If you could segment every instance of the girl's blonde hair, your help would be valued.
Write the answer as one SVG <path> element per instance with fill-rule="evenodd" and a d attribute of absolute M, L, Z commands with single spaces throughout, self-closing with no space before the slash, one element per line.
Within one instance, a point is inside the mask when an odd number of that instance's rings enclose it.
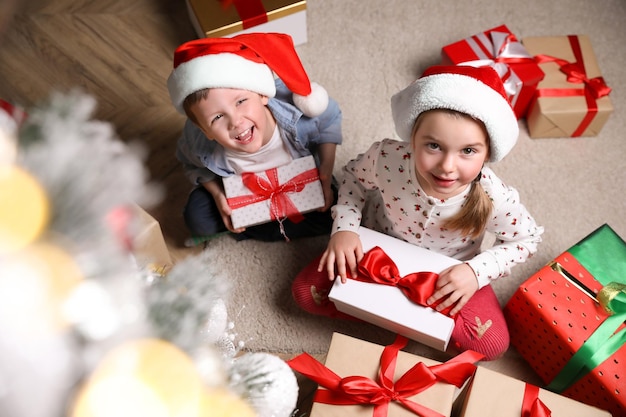
<path fill-rule="evenodd" d="M 456 215 L 446 221 L 444 225 L 447 229 L 458 231 L 465 236 L 469 236 L 476 239 L 483 231 L 491 215 L 493 204 L 491 199 L 485 191 L 480 183 L 482 173 L 481 171 L 471 184 L 471 188 L 461 209 Z M 457 118 L 465 118 L 473 120 L 479 124 L 488 139 L 487 142 L 488 149 L 487 160 L 489 157 L 489 152 L 490 142 L 488 134 L 483 122 L 464 113 L 448 109 L 433 109 L 419 114 L 413 127 L 411 138 L 413 138 L 419 126 L 424 114 L 433 111 L 438 111 L 443 112 Z"/>

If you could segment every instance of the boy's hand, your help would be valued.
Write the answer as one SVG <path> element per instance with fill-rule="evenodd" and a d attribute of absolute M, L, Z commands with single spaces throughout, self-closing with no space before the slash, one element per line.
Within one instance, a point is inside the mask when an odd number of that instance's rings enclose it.
<path fill-rule="evenodd" d="M 234 233 L 240 233 L 246 230 L 242 228 L 235 229 L 232 224 L 232 220 L 231 217 L 232 211 L 227 202 L 226 196 L 223 193 L 215 199 L 217 207 L 220 212 L 224 224 L 228 230 Z"/>
<path fill-rule="evenodd" d="M 353 232 L 345 231 L 341 231 L 332 235 L 328 245 L 320 260 L 318 267 L 318 272 L 327 271 L 329 280 L 333 281 L 338 274 L 343 284 L 347 279 L 347 275 L 346 271 L 349 270 L 352 276 L 357 276 L 357 264 L 363 257 L 362 246 L 358 234 Z M 335 265 L 337 272 L 335 275 Z"/>
<path fill-rule="evenodd" d="M 231 217 L 232 211 L 227 202 L 226 196 L 223 190 L 223 186 L 221 184 L 221 180 L 214 180 L 203 184 L 204 188 L 212 195 L 219 211 L 224 224 L 226 228 L 230 231 L 234 233 L 240 233 L 246 230 L 244 228 L 240 228 L 236 229 L 233 227 Z"/>
<path fill-rule="evenodd" d="M 434 308 L 438 311 L 440 311 L 454 304 L 454 308 L 450 311 L 450 316 L 457 314 L 469 300 L 478 289 L 478 282 L 472 269 L 468 264 L 462 263 L 448 268 L 441 272 L 437 281 L 435 292 L 428 298 L 427 302 L 430 306 L 440 300 L 444 300 Z"/>

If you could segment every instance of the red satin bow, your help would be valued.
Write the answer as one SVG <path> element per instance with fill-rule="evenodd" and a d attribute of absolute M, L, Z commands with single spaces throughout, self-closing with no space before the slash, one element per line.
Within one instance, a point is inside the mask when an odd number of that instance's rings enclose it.
<path fill-rule="evenodd" d="M 286 362 L 290 367 L 311 379 L 326 389 L 317 389 L 314 401 L 325 404 L 340 405 L 354 405 L 358 404 L 374 406 L 373 417 L 387 417 L 388 404 L 392 401 L 396 401 L 419 416 L 426 417 L 443 417 L 440 413 L 413 401 L 408 398 L 427 389 L 439 381 L 451 384 L 460 387 L 475 371 L 474 362 L 481 360 L 483 356 L 473 351 L 466 351 L 447 362 L 429 367 L 422 362 L 418 362 L 395 382 L 393 382 L 398 352 L 406 345 L 407 341 L 405 337 L 398 335 L 394 343 L 385 347 L 381 356 L 377 381 L 361 376 L 340 377 L 311 356 L 304 353 Z"/>
<path fill-rule="evenodd" d="M 525 389 L 522 407 L 521 417 L 551 417 L 551 410 L 538 398 L 539 392 L 539 388 L 531 384 L 526 384 Z"/>
<path fill-rule="evenodd" d="M 602 76 L 601 77 L 587 78 L 586 72 L 579 62 L 571 63 L 563 59 L 541 54 L 535 57 L 538 63 L 553 62 L 557 63 L 559 65 L 560 71 L 564 73 L 568 82 L 579 84 L 584 83 L 585 87 L 594 98 L 597 99 L 610 94 L 611 88 L 607 86 Z"/>
<path fill-rule="evenodd" d="M 358 277 L 349 277 L 358 281 L 369 282 L 398 287 L 411 301 L 419 305 L 434 307 L 443 300 L 438 301 L 436 304 L 430 305 L 425 301 L 436 291 L 436 282 L 439 276 L 436 272 L 415 272 L 402 277 L 395 263 L 380 247 L 376 246 L 366 253 L 364 257 L 358 265 Z M 453 306 L 449 306 L 440 312 L 448 316 Z"/>
<path fill-rule="evenodd" d="M 272 220 L 279 220 L 286 217 L 296 224 L 304 218 L 287 195 L 289 193 L 302 191 L 305 185 L 319 179 L 318 173 L 317 169 L 312 169 L 297 175 L 283 184 L 280 184 L 278 177 L 277 168 L 265 171 L 267 176 L 267 180 L 254 173 L 242 173 L 242 183 L 254 194 L 250 195 L 228 198 L 227 201 L 232 210 L 238 208 L 251 204 L 266 200 L 270 200 L 270 214 Z"/>

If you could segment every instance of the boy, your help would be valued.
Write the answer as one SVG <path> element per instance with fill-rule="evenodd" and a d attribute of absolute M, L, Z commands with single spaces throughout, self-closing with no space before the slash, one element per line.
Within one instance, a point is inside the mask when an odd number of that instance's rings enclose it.
<path fill-rule="evenodd" d="M 188 116 L 176 153 L 188 177 L 196 187 L 191 193 L 184 210 L 185 221 L 193 236 L 197 238 L 208 237 L 227 230 L 238 234 L 237 239 L 252 238 L 267 241 L 283 240 L 278 221 L 241 229 L 234 229 L 230 218 L 231 210 L 226 201 L 221 178 L 248 172 L 259 172 L 289 163 L 293 159 L 311 155 L 315 156 L 326 204 L 318 211 L 305 214 L 302 222 L 294 223 L 287 219 L 283 221 L 284 235 L 293 238 L 329 234 L 332 221 L 329 210 L 336 198 L 336 188 L 331 185 L 336 146 L 342 142 L 340 109 L 321 86 L 310 82 L 295 50 L 291 36 L 274 33 L 254 33 L 227 38 L 207 38 L 188 42 L 177 48 L 174 57 L 174 68 L 168 80 L 168 88 L 172 102 L 178 111 Z"/>

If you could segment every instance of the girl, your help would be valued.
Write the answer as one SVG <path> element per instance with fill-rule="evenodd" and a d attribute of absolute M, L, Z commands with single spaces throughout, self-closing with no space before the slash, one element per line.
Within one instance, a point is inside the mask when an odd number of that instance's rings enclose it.
<path fill-rule="evenodd" d="M 334 222 L 329 243 L 323 255 L 302 271 L 294 282 L 292 290 L 297 303 L 309 312 L 345 318 L 326 297 L 335 277 L 345 280 L 348 273 L 356 275 L 357 264 L 363 256 L 357 229 L 361 225 L 465 262 L 440 272 L 435 292 L 427 300 L 439 311 L 451 306 L 450 315 L 456 319 L 450 345 L 460 351 L 471 349 L 483 354 L 489 360 L 497 358 L 508 349 L 509 335 L 498 300 L 490 285 L 491 281 L 510 274 L 513 265 L 524 261 L 535 252 L 543 231 L 521 203 L 517 191 L 505 185 L 485 163 L 500 161 L 514 147 L 519 133 L 517 121 L 498 75 L 491 67 L 475 68 L 466 66 L 430 67 L 422 77 L 392 97 L 392 114 L 397 133 L 403 141 L 387 139 L 376 143 L 344 167 L 338 202 L 332 209 Z M 484 249 L 481 244 L 487 232 L 493 233 L 497 239 L 492 247 Z"/>

